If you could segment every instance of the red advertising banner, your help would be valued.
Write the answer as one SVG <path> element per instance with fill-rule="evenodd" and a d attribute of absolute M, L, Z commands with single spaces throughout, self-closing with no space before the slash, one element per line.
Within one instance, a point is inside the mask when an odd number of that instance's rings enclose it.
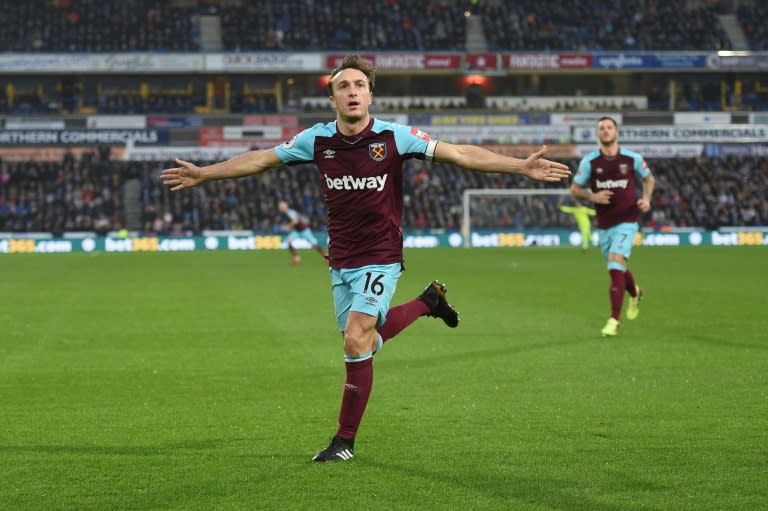
<path fill-rule="evenodd" d="M 370 61 L 378 70 L 383 71 L 402 70 L 415 71 L 422 70 L 427 71 L 450 70 L 458 70 L 461 66 L 461 55 L 457 54 L 436 54 L 414 53 L 388 53 L 384 54 L 376 54 L 360 55 L 365 59 Z M 344 55 L 327 55 L 327 66 L 332 69 L 339 65 L 344 57 Z"/>
<path fill-rule="evenodd" d="M 250 125 L 279 125 L 285 127 L 298 127 L 299 123 L 299 117 L 295 115 L 247 115 L 243 117 L 243 125 L 247 126 Z"/>
<path fill-rule="evenodd" d="M 199 135 L 199 142 L 201 146 L 215 145 L 216 142 L 223 140 L 223 127 L 207 127 L 205 128 L 200 128 Z"/>
<path fill-rule="evenodd" d="M 584 69 L 592 67 L 592 56 L 589 54 L 582 54 L 535 53 L 531 54 L 507 54 L 504 59 L 506 67 L 510 69 Z"/>
<path fill-rule="evenodd" d="M 468 70 L 475 70 L 479 71 L 486 70 L 497 70 L 499 62 L 499 54 L 495 53 L 485 53 L 481 54 L 466 54 L 466 62 Z"/>
<path fill-rule="evenodd" d="M 588 54 L 560 54 L 559 59 L 560 69 L 575 69 L 592 68 L 592 55 Z"/>
<path fill-rule="evenodd" d="M 204 147 L 217 146 L 221 147 L 249 145 L 253 147 L 263 148 L 272 147 L 288 140 L 301 131 L 301 127 L 291 127 L 281 126 L 279 133 L 274 134 L 269 130 L 270 134 L 265 133 L 260 136 L 254 134 L 248 130 L 248 127 L 209 127 L 201 128 L 199 132 L 199 145 Z M 278 139 L 272 135 L 279 135 Z"/>

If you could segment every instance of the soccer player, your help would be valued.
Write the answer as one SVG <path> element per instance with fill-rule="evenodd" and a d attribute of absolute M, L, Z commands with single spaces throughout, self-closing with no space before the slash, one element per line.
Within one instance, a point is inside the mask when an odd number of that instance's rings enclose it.
<path fill-rule="evenodd" d="M 620 147 L 618 143 L 618 125 L 612 117 L 602 117 L 597 124 L 599 148 L 586 155 L 581 161 L 576 175 L 571 186 L 571 194 L 575 199 L 589 201 L 595 204 L 598 234 L 601 253 L 606 261 L 610 278 L 610 295 L 611 314 L 601 332 L 602 336 L 615 336 L 618 332 L 625 290 L 630 297 L 626 313 L 626 319 L 633 320 L 639 316 L 639 303 L 643 294 L 628 266 L 633 243 L 639 228 L 638 221 L 639 211 L 646 212 L 650 210 L 655 181 L 652 173 L 641 155 Z M 635 186 L 639 180 L 643 191 L 638 199 Z"/>
<path fill-rule="evenodd" d="M 579 201 L 575 201 L 575 205 L 571 206 L 561 205 L 559 209 L 565 213 L 573 215 L 575 219 L 581 235 L 581 243 L 582 251 L 586 251 L 591 241 L 591 219 L 588 217 L 596 215 L 596 211 L 583 205 Z"/>
<path fill-rule="evenodd" d="M 325 259 L 326 255 L 308 224 L 307 220 L 295 210 L 289 207 L 288 203 L 281 200 L 278 204 L 278 210 L 288 218 L 289 226 L 289 231 L 287 239 L 287 246 L 292 256 L 291 261 L 292 266 L 300 263 L 301 258 L 292 243 L 298 239 L 303 239 L 310 243 L 313 248 Z"/>
<path fill-rule="evenodd" d="M 328 85 L 331 106 L 336 112 L 336 121 L 318 124 L 306 129 L 290 140 L 274 148 L 244 153 L 229 160 L 200 168 L 189 162 L 177 160 L 178 167 L 163 170 L 160 178 L 173 192 L 193 187 L 209 180 L 244 177 L 282 166 L 313 162 L 317 165 L 327 211 L 330 276 L 337 323 L 343 337 L 346 380 L 343 390 L 337 430 L 328 446 L 313 457 L 316 462 L 343 461 L 352 459 L 356 437 L 373 384 L 373 356 L 382 349 L 383 344 L 422 316 L 438 317 L 452 329 L 459 324 L 459 314 L 446 300 L 446 287 L 438 281 L 430 282 L 419 297 L 390 309 L 390 303 L 403 269 L 403 234 L 401 223 L 403 208 L 403 162 L 411 158 L 447 162 L 480 172 L 517 173 L 542 181 L 558 182 L 572 174 L 566 165 L 544 159 L 545 147 L 523 159 L 509 157 L 472 145 L 458 145 L 434 140 L 418 129 L 373 118 L 369 113 L 375 81 L 375 67 L 357 55 L 347 55 L 331 73 Z"/>

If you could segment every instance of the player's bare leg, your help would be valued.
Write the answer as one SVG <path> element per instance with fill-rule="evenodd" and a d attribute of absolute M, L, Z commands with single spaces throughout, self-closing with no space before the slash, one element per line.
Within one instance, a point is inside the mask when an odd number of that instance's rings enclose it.
<path fill-rule="evenodd" d="M 290 252 L 292 256 L 290 263 L 292 265 L 298 265 L 301 261 L 301 257 L 293 246 L 289 241 L 288 245 L 288 249 Z"/>
<path fill-rule="evenodd" d="M 378 338 L 376 327 L 377 318 L 363 313 L 350 311 L 344 333 L 344 342 L 346 377 L 339 416 L 339 426 L 328 447 L 321 451 L 312 458 L 314 462 L 348 461 L 354 457 L 353 452 L 356 434 L 362 420 L 373 385 L 373 354 L 377 348 Z"/>

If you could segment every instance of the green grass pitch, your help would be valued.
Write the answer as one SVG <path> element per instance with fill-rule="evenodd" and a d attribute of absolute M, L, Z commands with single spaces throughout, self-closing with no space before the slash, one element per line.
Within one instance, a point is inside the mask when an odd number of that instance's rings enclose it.
<path fill-rule="evenodd" d="M 463 322 L 453 331 L 434 318 L 423 318 L 384 347 L 375 360 L 375 386 L 357 441 L 356 458 L 348 463 L 316 465 L 309 461 L 334 432 L 344 376 L 341 339 L 335 327 L 327 271 L 317 254 L 306 251 L 302 265 L 290 268 L 288 252 L 242 252 L 34 255 L 4 255 L 0 261 L 0 500 L 1 510 L 383 510 L 754 510 L 768 507 L 768 353 L 766 248 L 639 248 L 635 249 L 631 268 L 646 292 L 637 321 L 622 320 L 620 336 L 606 340 L 598 334 L 609 314 L 607 273 L 598 253 L 563 248 L 409 250 L 394 304 L 416 297 L 430 279 L 444 279 Z"/>

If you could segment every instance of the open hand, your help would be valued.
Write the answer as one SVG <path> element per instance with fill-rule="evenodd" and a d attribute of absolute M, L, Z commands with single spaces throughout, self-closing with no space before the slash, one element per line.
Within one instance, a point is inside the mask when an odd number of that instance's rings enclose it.
<path fill-rule="evenodd" d="M 163 170 L 160 177 L 164 185 L 169 186 L 171 191 L 178 191 L 199 185 L 202 181 L 200 168 L 193 164 L 182 160 L 177 159 L 175 160 L 179 167 L 171 168 Z"/>
<path fill-rule="evenodd" d="M 548 149 L 544 144 L 540 150 L 528 156 L 522 166 L 527 176 L 536 180 L 552 182 L 558 182 L 571 176 L 571 172 L 567 165 L 542 158 Z"/>

